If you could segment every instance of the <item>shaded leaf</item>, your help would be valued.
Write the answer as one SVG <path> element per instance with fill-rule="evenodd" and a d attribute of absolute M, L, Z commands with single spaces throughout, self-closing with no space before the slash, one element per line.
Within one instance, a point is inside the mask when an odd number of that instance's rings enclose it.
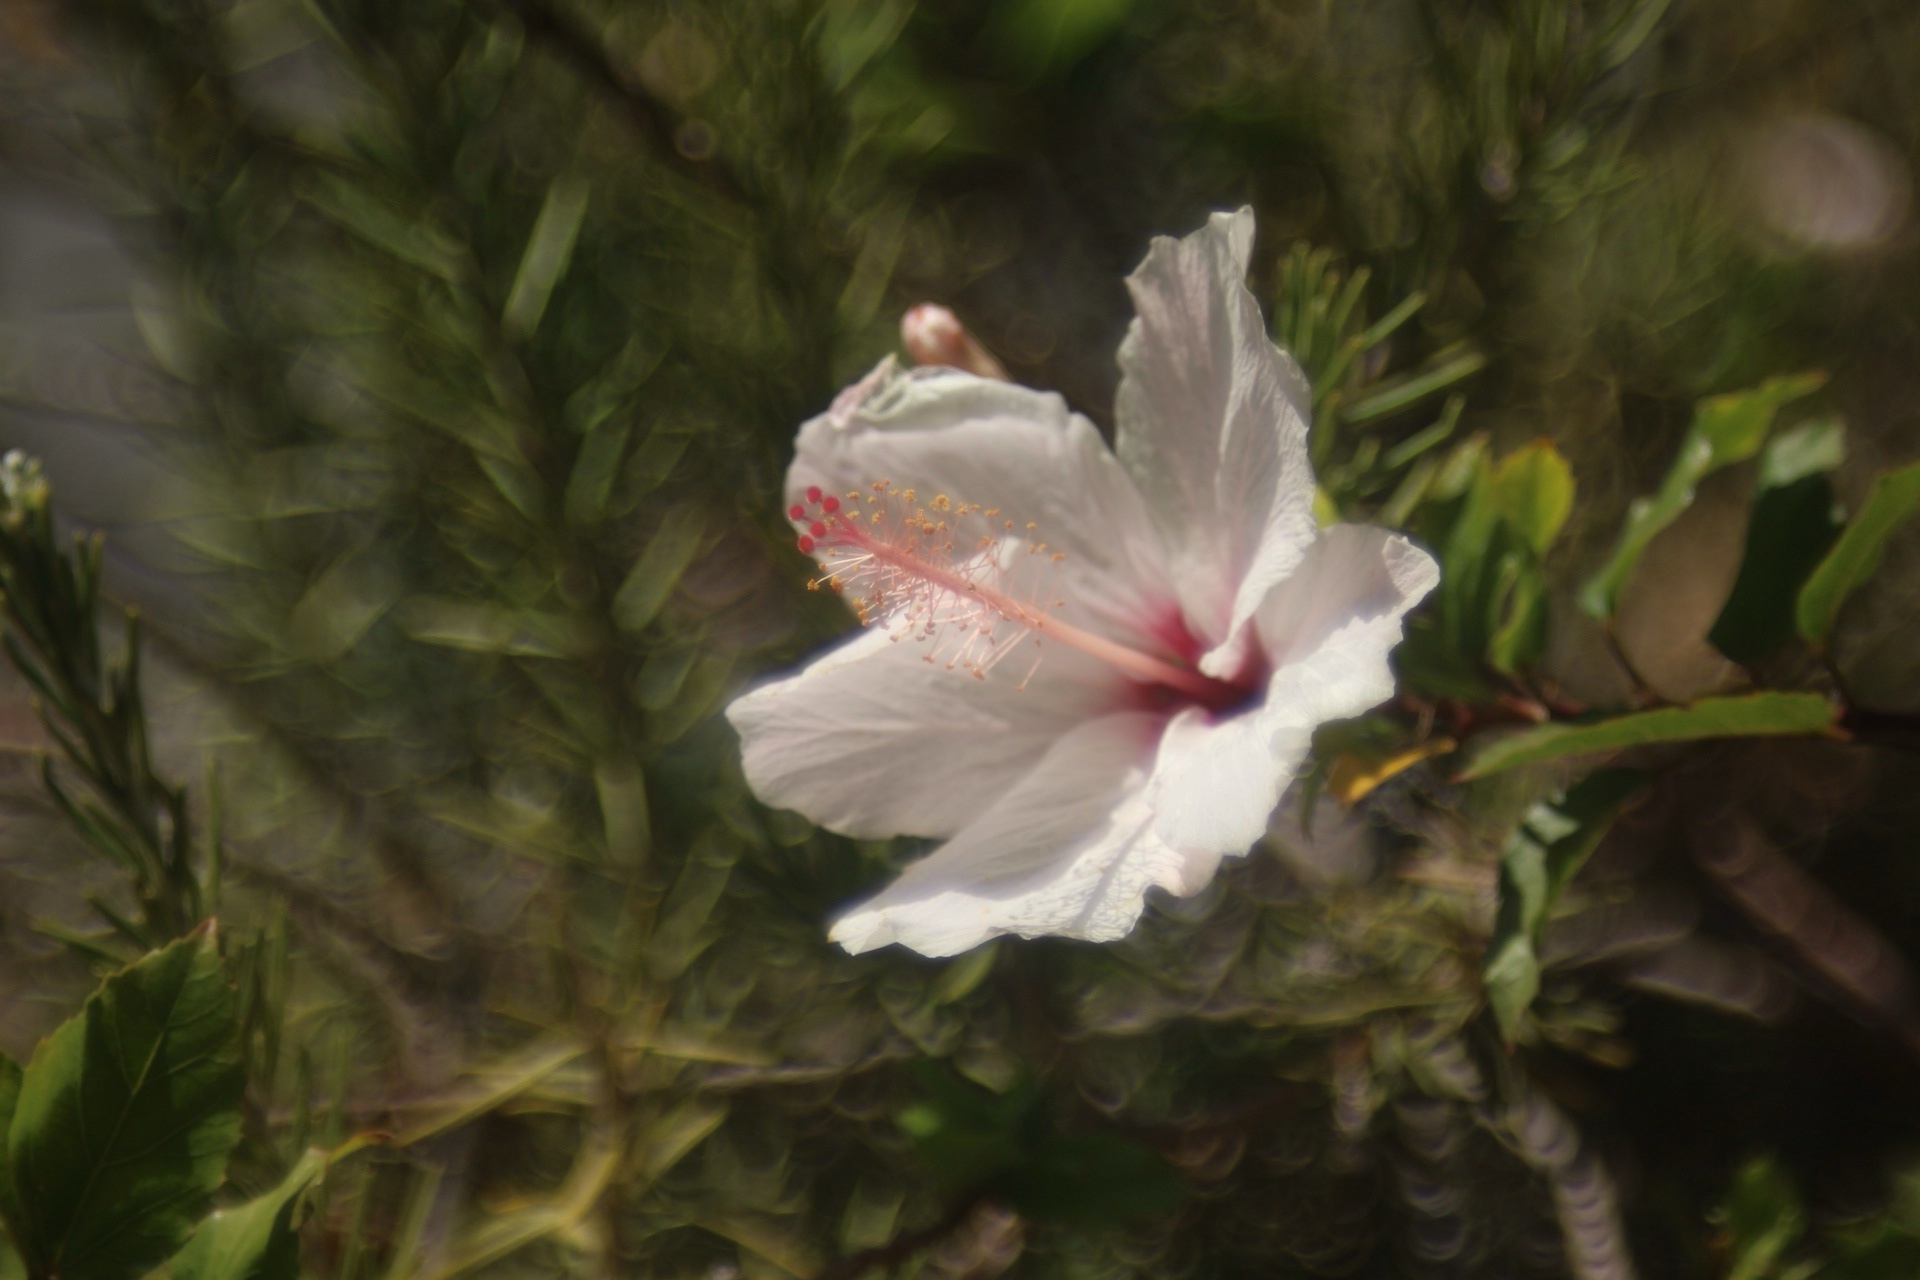
<path fill-rule="evenodd" d="M 1611 617 L 1619 595 L 1651 539 L 1675 520 L 1691 505 L 1698 482 L 1712 471 L 1752 458 L 1764 443 L 1778 409 L 1817 390 L 1826 380 L 1823 374 L 1811 373 L 1771 378 L 1753 390 L 1714 397 L 1699 402 L 1694 419 L 1658 492 L 1632 502 L 1611 557 L 1581 588 L 1577 597 L 1582 608 L 1594 618 Z"/>
<path fill-rule="evenodd" d="M 627 632 L 641 631 L 655 618 L 699 550 L 707 524 L 700 509 L 687 504 L 671 511 L 619 588 L 611 604 L 614 622 Z"/>
<path fill-rule="evenodd" d="M 502 315 L 501 328 L 511 338 L 525 338 L 538 328 L 554 286 L 566 271 L 588 203 L 591 185 L 579 176 L 565 175 L 553 179 L 528 239 Z"/>
<path fill-rule="evenodd" d="M 1489 1003 L 1509 1043 L 1539 988 L 1538 940 L 1556 901 L 1608 829 L 1626 799 L 1644 783 L 1645 776 L 1637 770 L 1611 769 L 1595 772 L 1555 800 L 1536 805 L 1510 838 L 1502 856 L 1498 911 L 1483 965 L 1483 979 Z"/>
<path fill-rule="evenodd" d="M 8 1237 L 18 1237 L 24 1216 L 16 1195 L 6 1148 L 6 1138 L 15 1112 L 23 1074 L 20 1066 L 4 1055 L 0 1055 L 0 1224 L 6 1225 Z"/>
<path fill-rule="evenodd" d="M 1751 1160 L 1738 1171 L 1719 1214 L 1729 1240 L 1725 1273 L 1727 1280 L 1763 1280 L 1780 1274 L 1775 1267 L 1802 1236 L 1806 1220 L 1799 1198 L 1786 1174 L 1769 1156 Z"/>
<path fill-rule="evenodd" d="M 1089 1226 L 1113 1225 L 1141 1214 L 1172 1209 L 1184 1195 L 1184 1182 L 1154 1151 L 1123 1135 L 1103 1130 L 1066 1132 L 1057 1125 L 1041 1086 L 1029 1078 L 998 1095 L 962 1080 L 934 1062 L 917 1063 L 923 1100 L 901 1111 L 898 1121 L 913 1143 L 916 1159 L 929 1178 L 952 1194 L 985 1192 L 1033 1219 Z"/>
<path fill-rule="evenodd" d="M 1822 733 L 1832 727 L 1836 710 L 1822 694 L 1766 693 L 1705 699 L 1686 707 L 1663 708 L 1594 721 L 1551 723 L 1503 736 L 1478 749 L 1458 776 L 1462 779 L 1480 778 L 1511 768 L 1556 760 L 1577 754 L 1658 743 L 1729 737 Z"/>
<path fill-rule="evenodd" d="M 1801 589 L 1795 608 L 1795 621 L 1800 635 L 1811 644 L 1824 645 L 1846 599 L 1878 568 L 1888 539 L 1897 527 L 1920 508 L 1920 462 L 1878 476 L 1866 501 Z"/>
<path fill-rule="evenodd" d="M 1136 0 L 1001 0 L 996 6 L 989 37 L 1006 63 L 1019 72 L 1036 77 L 1070 68 L 1119 27 L 1134 7 Z"/>
<path fill-rule="evenodd" d="M 26 1068 L 8 1137 L 9 1157 L 22 1212 L 17 1242 L 31 1274 L 74 1280 L 132 1280 L 178 1249 L 199 1220 L 239 1135 L 241 1085 L 235 1004 L 209 924 L 107 979 L 78 1014 L 41 1043 Z"/>
<path fill-rule="evenodd" d="M 621 1165 L 619 1145 L 606 1141 L 593 1141 L 583 1148 L 563 1184 L 550 1197 L 494 1216 L 465 1236 L 451 1256 L 420 1273 L 418 1280 L 446 1280 L 479 1269 L 543 1239 L 567 1233 L 589 1215 L 610 1186 Z"/>
<path fill-rule="evenodd" d="M 1772 654 L 1794 634 L 1796 603 L 1799 591 L 1841 531 L 1831 484 L 1826 475 L 1814 474 L 1760 494 L 1754 505 L 1740 569 L 1723 609 L 1708 634 L 1709 641 L 1727 658 L 1745 664 L 1757 662 Z"/>
<path fill-rule="evenodd" d="M 1809 422 L 1770 441 L 1764 451 L 1740 571 L 1708 639 L 1732 661 L 1750 664 L 1766 658 L 1794 633 L 1795 595 L 1838 534 L 1840 525 L 1831 484 L 1826 474 L 1840 463 L 1844 450 L 1844 429 L 1836 419 Z"/>

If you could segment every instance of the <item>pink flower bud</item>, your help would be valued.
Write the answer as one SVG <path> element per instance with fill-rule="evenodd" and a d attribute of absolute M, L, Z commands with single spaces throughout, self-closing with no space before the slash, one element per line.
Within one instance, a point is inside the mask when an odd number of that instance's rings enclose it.
<path fill-rule="evenodd" d="M 902 342 L 913 361 L 922 366 L 945 366 L 963 370 L 981 377 L 1005 381 L 1010 380 L 1006 369 L 967 330 L 951 310 L 936 304 L 924 303 L 907 310 L 901 321 Z"/>

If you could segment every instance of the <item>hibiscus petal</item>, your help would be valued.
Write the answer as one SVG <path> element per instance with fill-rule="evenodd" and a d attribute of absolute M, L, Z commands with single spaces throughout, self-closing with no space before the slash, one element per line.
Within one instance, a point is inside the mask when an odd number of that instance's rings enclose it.
<path fill-rule="evenodd" d="M 907 868 L 889 888 L 838 920 L 830 937 L 855 954 L 896 942 L 928 956 L 953 955 L 1002 934 L 1065 936 L 1107 942 L 1126 935 L 1142 913 L 1146 889 L 1157 884 L 1183 894 L 1195 891 L 1210 878 L 1219 858 L 1178 852 L 1158 838 L 1140 790 L 1164 719 L 1152 713 L 1132 712 L 1099 717 L 1066 733 L 1007 794 L 932 853 Z"/>
<path fill-rule="evenodd" d="M 1401 618 L 1440 580 L 1436 562 L 1405 539 L 1376 528 L 1342 524 L 1324 530 L 1297 569 L 1260 604 L 1254 624 L 1272 670 L 1261 705 L 1219 722 L 1193 707 L 1175 716 L 1162 740 L 1147 793 L 1161 839 L 1182 848 L 1242 854 L 1265 832 L 1270 814 L 1296 774 L 1318 724 L 1356 715 L 1391 697 L 1395 687 L 1387 656 L 1402 636 Z"/>
<path fill-rule="evenodd" d="M 1245 629 L 1263 597 L 1297 565 L 1314 538 L 1313 479 L 1306 446 L 1311 395 L 1297 364 L 1269 341 L 1257 302 L 1243 283 L 1255 228 L 1250 209 L 1214 215 L 1206 227 L 1182 240 L 1156 238 L 1144 262 L 1128 280 L 1137 313 L 1119 352 L 1122 381 L 1116 403 L 1118 455 L 1145 497 L 1169 549 L 1170 566 L 1188 624 L 1208 648 L 1199 665 L 1206 674 L 1232 679 L 1247 656 Z"/>
<path fill-rule="evenodd" d="M 956 832 L 1021 778 L 1067 728 L 1110 710 L 1121 696 L 1118 679 L 1100 665 L 1071 651 L 1050 651 L 1041 672 L 1022 690 L 1015 679 L 982 679 L 924 660 L 922 647 L 877 629 L 865 631 L 791 676 L 764 685 L 735 700 L 725 712 L 741 738 L 744 773 L 756 796 L 771 806 L 794 809 L 827 828 L 862 839 L 907 834 L 940 837 Z"/>
<path fill-rule="evenodd" d="M 811 485 L 835 495 L 867 490 L 876 480 L 916 489 L 923 502 L 942 492 L 955 501 L 1000 509 L 1001 515 L 979 527 L 996 533 L 1010 520 L 1017 537 L 1041 540 L 1061 556 L 1055 582 L 1062 616 L 1125 641 L 1156 637 L 1152 627 L 1178 611 L 1158 534 L 1132 481 L 1091 423 L 1070 411 L 1059 396 L 946 368 L 900 369 L 889 359 L 800 430 L 788 479 L 788 503 L 800 502 Z"/>

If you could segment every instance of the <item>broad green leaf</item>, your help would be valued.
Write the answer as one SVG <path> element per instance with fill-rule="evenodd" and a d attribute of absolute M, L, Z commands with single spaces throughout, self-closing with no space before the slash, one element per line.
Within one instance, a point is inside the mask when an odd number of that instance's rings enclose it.
<path fill-rule="evenodd" d="M 325 1169 L 329 1160 L 325 1152 L 310 1149 L 275 1189 L 245 1204 L 210 1214 L 171 1263 L 171 1280 L 296 1280 L 299 1271 L 297 1213 L 304 1194 Z"/>
<path fill-rule="evenodd" d="M 1602 568 L 1581 587 L 1578 597 L 1581 607 L 1594 618 L 1610 618 L 1620 593 L 1649 542 L 1691 505 L 1698 482 L 1711 472 L 1755 456 L 1764 443 L 1779 408 L 1816 390 L 1826 381 L 1823 374 L 1809 373 L 1772 378 L 1753 390 L 1708 398 L 1698 403 L 1693 421 L 1658 492 L 1632 502 L 1613 552 Z"/>
<path fill-rule="evenodd" d="M 1795 621 L 1801 637 L 1813 645 L 1824 645 L 1845 601 L 1878 567 L 1892 532 L 1920 507 L 1920 462 L 1880 475 L 1862 507 L 1802 587 L 1796 605 Z"/>
<path fill-rule="evenodd" d="M 1545 556 L 1571 512 L 1575 488 L 1570 466 L 1549 441 L 1541 439 L 1509 454 L 1496 465 L 1492 478 L 1495 506 L 1502 521 L 1524 538 L 1537 556 Z"/>
<path fill-rule="evenodd" d="M 1459 776 L 1463 780 L 1483 777 L 1514 767 L 1543 763 L 1585 753 L 1659 743 L 1731 737 L 1822 733 L 1832 727 L 1836 709 L 1820 694 L 1765 692 L 1705 699 L 1686 707 L 1664 708 L 1586 722 L 1545 724 L 1504 736 L 1477 750 Z"/>
<path fill-rule="evenodd" d="M 204 927 L 108 978 L 77 1014 L 41 1043 L 25 1070 L 8 1136 L 9 1158 L 22 1213 L 17 1241 L 31 1276 L 73 1280 L 134 1280 L 179 1248 L 202 1216 L 207 1198 L 222 1180 L 228 1154 L 239 1137 L 241 1085 L 235 996 L 226 979 L 211 926 Z"/>
<path fill-rule="evenodd" d="M 1502 854 L 1499 908 L 1484 962 L 1483 979 L 1489 1002 L 1506 1038 L 1511 1041 L 1523 1015 L 1539 991 L 1538 941 L 1556 901 L 1605 833 L 1625 800 L 1644 783 L 1644 775 L 1636 770 L 1608 769 L 1592 774 L 1557 799 L 1537 805 L 1515 831 Z"/>

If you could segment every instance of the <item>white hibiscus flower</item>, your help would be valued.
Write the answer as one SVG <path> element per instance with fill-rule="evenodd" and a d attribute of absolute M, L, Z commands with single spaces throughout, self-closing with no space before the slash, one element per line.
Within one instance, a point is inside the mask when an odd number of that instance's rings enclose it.
<path fill-rule="evenodd" d="M 1157 239 L 1129 284 L 1138 313 L 1121 348 L 1115 448 L 1056 396 L 948 368 L 899 369 L 889 360 L 801 429 L 787 490 L 801 543 L 870 628 L 796 673 L 745 694 L 727 712 L 742 740 L 745 773 L 757 796 L 852 837 L 938 837 L 945 842 L 835 924 L 831 936 L 854 953 L 897 942 L 929 956 L 955 955 L 999 934 L 1115 940 L 1134 927 L 1150 885 L 1189 896 L 1261 838 L 1319 723 L 1360 714 L 1393 694 L 1387 655 L 1400 638 L 1402 618 L 1439 580 L 1434 560 L 1401 537 L 1367 526 L 1316 527 L 1307 443 L 1308 389 L 1296 364 L 1268 340 L 1257 303 L 1244 284 L 1254 218 L 1242 209 L 1181 240 Z"/>

